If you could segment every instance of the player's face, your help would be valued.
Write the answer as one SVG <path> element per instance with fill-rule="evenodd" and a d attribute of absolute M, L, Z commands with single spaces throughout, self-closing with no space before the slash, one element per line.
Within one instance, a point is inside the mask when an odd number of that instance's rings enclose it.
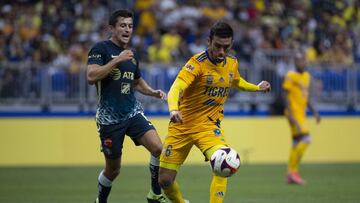
<path fill-rule="evenodd" d="M 305 70 L 306 64 L 305 58 L 304 56 L 299 54 L 300 55 L 296 55 L 294 60 L 296 68 L 297 71 L 299 72 L 303 72 Z"/>
<path fill-rule="evenodd" d="M 112 38 L 117 42 L 122 45 L 124 45 L 128 44 L 132 35 L 133 29 L 133 19 L 131 18 L 118 17 L 117 24 L 116 22 L 115 27 L 111 27 L 112 34 Z"/>
<path fill-rule="evenodd" d="M 223 61 L 230 50 L 232 45 L 233 41 L 232 37 L 222 38 L 215 35 L 211 40 L 210 38 L 208 42 L 209 46 L 209 50 L 210 56 L 216 63 L 219 63 Z"/>

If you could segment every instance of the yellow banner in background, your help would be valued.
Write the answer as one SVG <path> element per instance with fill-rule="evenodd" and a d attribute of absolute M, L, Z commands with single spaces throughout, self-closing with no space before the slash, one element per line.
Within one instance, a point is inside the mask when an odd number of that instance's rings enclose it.
<path fill-rule="evenodd" d="M 0 166 L 11 166 L 72 165 L 103 165 L 103 156 L 100 150 L 100 144 L 94 118 L 16 118 L 14 119 L 0 119 Z M 288 124 L 284 117 L 226 117 L 222 124 L 226 136 L 232 147 L 238 151 L 243 163 L 283 163 L 287 162 L 291 141 L 290 132 Z M 360 117 L 325 117 L 320 125 L 315 125 L 314 120 L 309 119 L 309 126 L 311 134 L 312 142 L 304 157 L 304 162 L 360 162 Z M 149 154 L 143 147 L 136 147 L 128 137 L 124 143 L 122 164 L 148 164 Z M 164 117 L 149 118 L 157 129 L 162 139 L 166 136 L 168 119 Z M 194 163 L 203 163 L 204 158 L 200 151 L 194 146 L 185 164 Z"/>

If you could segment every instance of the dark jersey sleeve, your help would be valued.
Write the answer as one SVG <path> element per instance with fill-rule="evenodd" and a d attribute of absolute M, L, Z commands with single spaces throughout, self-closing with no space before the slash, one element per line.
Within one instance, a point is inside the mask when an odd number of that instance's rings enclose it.
<path fill-rule="evenodd" d="M 136 62 L 136 66 L 135 77 L 134 75 L 135 79 L 139 79 L 141 77 L 141 73 L 139 65 L 140 57 L 138 53 L 137 54 L 136 50 L 132 49 L 132 50 L 134 54 L 134 58 Z"/>
<path fill-rule="evenodd" d="M 103 47 L 99 43 L 92 47 L 88 54 L 88 64 L 92 64 L 105 65 L 105 51 Z"/>

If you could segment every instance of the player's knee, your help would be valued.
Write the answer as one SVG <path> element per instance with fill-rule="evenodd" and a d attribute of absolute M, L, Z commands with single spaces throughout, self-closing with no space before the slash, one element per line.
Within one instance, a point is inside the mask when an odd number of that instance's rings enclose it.
<path fill-rule="evenodd" d="M 167 188 L 173 184 L 174 179 L 171 175 L 164 173 L 160 172 L 162 171 L 160 169 L 158 181 L 160 186 L 164 189 Z"/>
<path fill-rule="evenodd" d="M 153 147 L 151 154 L 155 157 L 160 157 L 162 150 L 162 144 L 158 145 L 157 145 Z"/>
<path fill-rule="evenodd" d="M 173 184 L 173 180 L 167 176 L 161 176 L 160 174 L 158 181 L 159 181 L 159 185 L 164 189 L 168 188 L 169 187 Z"/>

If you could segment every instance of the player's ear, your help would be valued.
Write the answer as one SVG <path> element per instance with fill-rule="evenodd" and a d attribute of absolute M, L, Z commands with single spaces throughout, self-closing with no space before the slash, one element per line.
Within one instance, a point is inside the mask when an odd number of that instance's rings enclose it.
<path fill-rule="evenodd" d="M 211 38 L 209 36 L 207 40 L 208 46 L 212 45 L 211 44 Z"/>
<path fill-rule="evenodd" d="M 109 24 L 108 29 L 111 33 L 114 31 L 115 27 L 111 25 L 110 26 Z"/>

